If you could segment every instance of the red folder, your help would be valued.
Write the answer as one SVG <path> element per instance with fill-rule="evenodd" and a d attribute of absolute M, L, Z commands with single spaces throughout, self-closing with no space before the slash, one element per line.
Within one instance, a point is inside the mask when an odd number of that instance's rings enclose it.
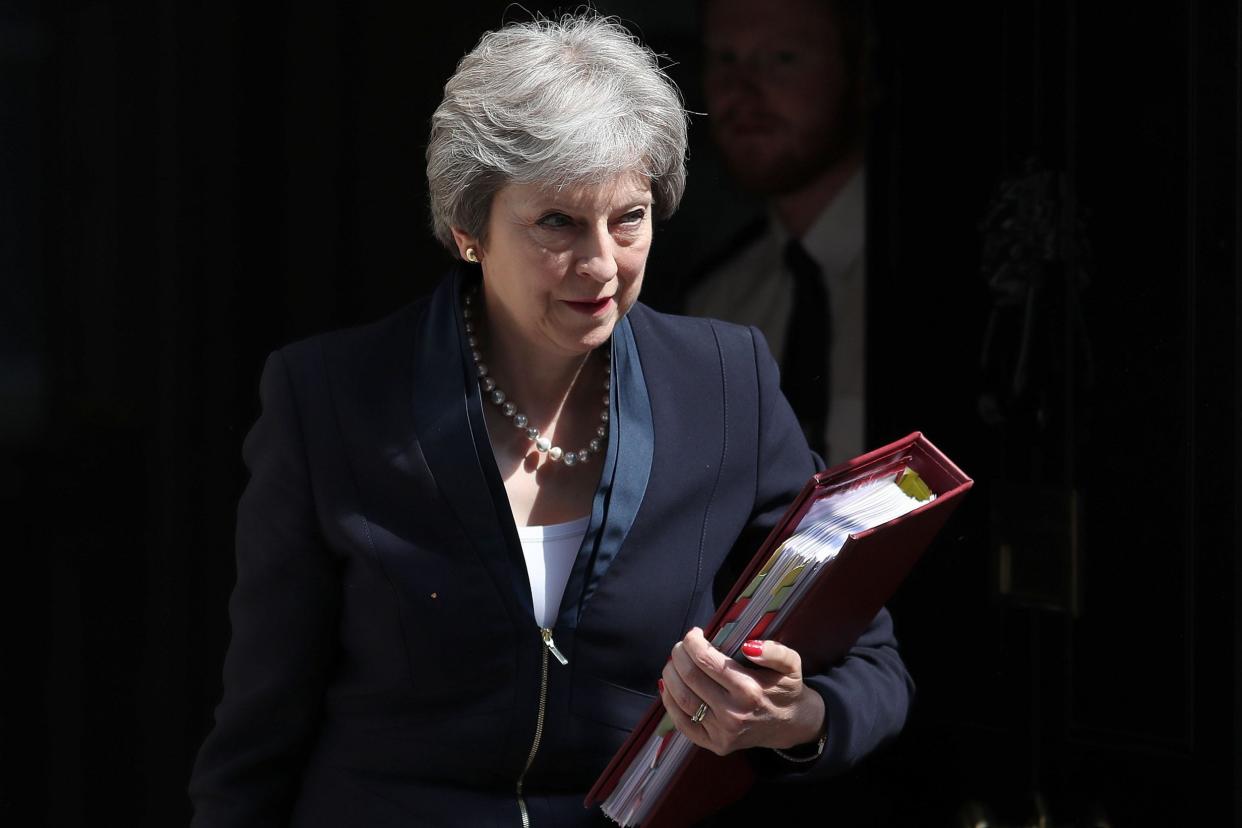
<path fill-rule="evenodd" d="M 907 437 L 813 476 L 764 542 L 704 631 L 709 641 L 713 639 L 735 601 L 779 544 L 791 535 L 816 500 L 878 478 L 892 476 L 909 467 L 919 475 L 937 497 L 905 515 L 852 536 L 807 591 L 799 605 L 778 628 L 765 631 L 764 637 L 781 642 L 799 651 L 805 674 L 822 672 L 841 660 L 887 601 L 974 482 L 918 431 Z M 741 798 L 756 778 L 744 750 L 721 757 L 696 746 L 683 768 L 666 789 L 643 824 L 647 828 L 691 825 Z M 649 709 L 587 795 L 584 805 L 591 807 L 603 802 L 612 792 L 665 713 L 659 699 Z"/>

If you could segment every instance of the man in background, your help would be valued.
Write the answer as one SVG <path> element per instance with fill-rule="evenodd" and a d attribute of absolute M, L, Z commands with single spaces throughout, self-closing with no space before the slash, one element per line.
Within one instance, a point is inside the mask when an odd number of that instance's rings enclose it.
<path fill-rule="evenodd" d="M 711 133 L 730 175 L 744 190 L 765 199 L 766 216 L 748 227 L 703 266 L 686 294 L 685 311 L 760 327 L 782 369 L 782 387 L 798 415 L 811 446 L 832 464 L 864 451 L 865 323 L 864 19 L 863 3 L 840 0 L 706 0 L 704 4 L 705 88 Z"/>

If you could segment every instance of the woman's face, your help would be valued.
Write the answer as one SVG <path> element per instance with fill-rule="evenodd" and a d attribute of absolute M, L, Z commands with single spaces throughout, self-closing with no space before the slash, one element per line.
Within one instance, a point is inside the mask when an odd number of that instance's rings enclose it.
<path fill-rule="evenodd" d="M 488 324 L 499 327 L 493 334 L 519 340 L 532 353 L 565 356 L 581 355 L 609 340 L 614 326 L 638 298 L 652 237 L 652 193 L 647 177 L 627 173 L 604 183 L 556 189 L 530 184 L 510 184 L 499 190 L 493 199 L 485 246 L 455 230 L 459 247 L 476 246 L 483 271 Z"/>

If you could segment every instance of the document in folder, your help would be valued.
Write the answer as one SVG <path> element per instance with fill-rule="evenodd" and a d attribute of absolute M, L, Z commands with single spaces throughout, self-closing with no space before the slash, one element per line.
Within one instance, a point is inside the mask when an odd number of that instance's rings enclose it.
<path fill-rule="evenodd" d="M 777 640 L 799 651 L 806 673 L 822 672 L 843 658 L 912 567 L 973 482 L 919 432 L 813 476 L 762 545 L 704 631 L 719 650 L 745 663 L 739 647 L 753 637 Z M 600 803 L 606 815 L 621 825 L 655 827 L 691 824 L 740 798 L 755 780 L 745 750 L 721 757 L 696 746 L 674 728 L 658 700 L 640 721 L 587 796 L 587 807 Z"/>

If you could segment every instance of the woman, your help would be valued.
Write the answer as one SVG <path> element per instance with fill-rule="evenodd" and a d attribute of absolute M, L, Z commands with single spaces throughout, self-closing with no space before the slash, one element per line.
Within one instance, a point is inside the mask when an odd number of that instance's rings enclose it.
<path fill-rule="evenodd" d="M 261 385 L 263 413 L 243 446 L 252 477 L 239 506 L 238 581 L 230 606 L 234 634 L 225 664 L 225 693 L 191 781 L 197 825 L 594 825 L 602 815 L 582 808 L 583 795 L 657 693 L 683 733 L 717 753 L 748 748 L 768 773 L 832 773 L 848 766 L 901 728 L 911 689 L 883 611 L 844 662 L 825 675 L 802 677 L 797 654 L 769 641 L 750 646 L 757 669 L 744 669 L 707 645 L 699 627 L 816 465 L 779 387 L 775 366 L 758 332 L 713 321 L 666 317 L 637 304 L 655 217 L 671 215 L 683 193 L 686 122 L 679 96 L 651 53 L 615 24 L 590 15 L 507 26 L 488 35 L 461 61 L 434 116 L 427 158 L 435 234 L 463 263 L 432 295 L 375 324 L 290 345 L 269 357 Z"/>

